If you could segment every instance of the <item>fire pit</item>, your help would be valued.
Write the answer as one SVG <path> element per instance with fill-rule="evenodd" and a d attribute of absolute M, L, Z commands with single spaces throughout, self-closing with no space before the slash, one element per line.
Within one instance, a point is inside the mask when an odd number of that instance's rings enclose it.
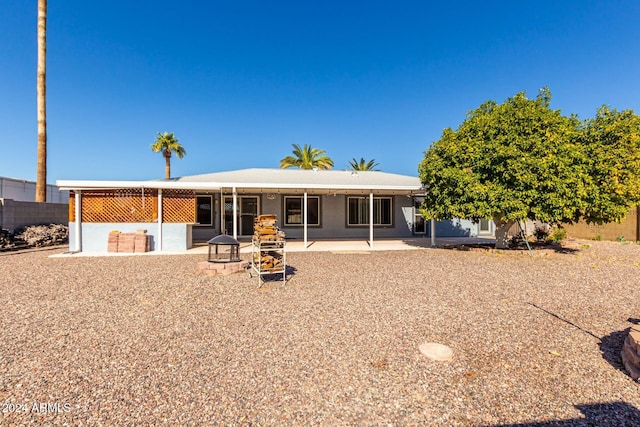
<path fill-rule="evenodd" d="M 240 261 L 239 250 L 239 242 L 235 239 L 227 235 L 218 235 L 208 241 L 209 248 L 208 249 L 208 262 L 225 263 L 236 262 Z"/>

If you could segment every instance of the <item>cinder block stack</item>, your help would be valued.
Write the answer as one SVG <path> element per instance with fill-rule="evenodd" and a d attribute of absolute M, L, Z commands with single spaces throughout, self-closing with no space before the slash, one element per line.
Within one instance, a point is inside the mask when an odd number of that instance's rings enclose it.
<path fill-rule="evenodd" d="M 627 371 L 634 380 L 638 381 L 640 377 L 640 325 L 633 325 L 630 331 L 624 342 L 623 348 L 621 352 L 621 355 L 624 366 Z"/>
<path fill-rule="evenodd" d="M 150 240 L 147 234 L 147 230 L 137 230 L 134 237 L 134 253 L 142 253 L 150 251 Z"/>
<path fill-rule="evenodd" d="M 108 238 L 108 252 L 113 252 L 117 253 L 118 251 L 118 245 L 120 232 L 116 230 L 110 232 Z"/>
<path fill-rule="evenodd" d="M 118 252 L 122 252 L 133 253 L 135 249 L 135 233 L 120 233 L 119 237 L 118 246 Z"/>
<path fill-rule="evenodd" d="M 109 232 L 108 241 L 108 252 L 131 253 L 141 253 L 150 251 L 150 236 L 147 235 L 147 230 L 138 230 L 134 233 L 122 233 L 116 230 Z"/>

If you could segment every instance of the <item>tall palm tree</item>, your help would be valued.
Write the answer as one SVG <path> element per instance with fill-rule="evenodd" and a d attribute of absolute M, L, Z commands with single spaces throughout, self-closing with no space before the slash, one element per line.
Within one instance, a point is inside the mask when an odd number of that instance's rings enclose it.
<path fill-rule="evenodd" d="M 293 148 L 293 156 L 287 156 L 280 160 L 280 168 L 297 167 L 301 169 L 312 169 L 314 168 L 327 170 L 332 168 L 334 164 L 333 160 L 327 156 L 325 150 L 314 148 L 305 144 L 302 148 L 296 144 L 292 144 Z"/>
<path fill-rule="evenodd" d="M 349 162 L 350 170 L 355 171 L 377 171 L 378 169 L 376 168 L 379 164 L 375 162 L 375 158 L 367 162 L 362 156 L 359 162 L 354 158 Z"/>
<path fill-rule="evenodd" d="M 173 151 L 179 159 L 186 155 L 186 151 L 180 143 L 179 145 L 179 140 L 175 137 L 173 131 L 172 133 L 164 132 L 165 133 L 158 132 L 155 142 L 151 147 L 154 152 L 162 152 L 165 159 L 165 171 L 166 179 L 170 179 L 170 159 Z"/>
<path fill-rule="evenodd" d="M 47 0 L 38 0 L 37 41 L 38 48 L 37 65 L 37 124 L 38 134 L 37 157 L 36 187 L 35 202 L 46 202 L 47 161 L 47 150 L 46 113 L 46 33 L 47 11 Z"/>

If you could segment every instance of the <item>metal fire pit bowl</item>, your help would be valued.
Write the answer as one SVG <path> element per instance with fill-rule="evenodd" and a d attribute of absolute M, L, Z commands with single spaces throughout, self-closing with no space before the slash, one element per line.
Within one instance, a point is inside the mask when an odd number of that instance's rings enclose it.
<path fill-rule="evenodd" d="M 239 250 L 240 243 L 235 239 L 227 235 L 218 235 L 208 241 L 208 261 L 211 262 L 223 263 L 236 262 L 240 261 Z"/>

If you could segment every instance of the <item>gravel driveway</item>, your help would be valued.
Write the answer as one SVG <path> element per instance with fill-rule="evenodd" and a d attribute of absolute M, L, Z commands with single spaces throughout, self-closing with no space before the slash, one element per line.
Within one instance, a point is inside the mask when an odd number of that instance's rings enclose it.
<path fill-rule="evenodd" d="M 0 254 L 0 425 L 472 425 L 640 425 L 640 385 L 621 370 L 619 352 L 626 332 L 633 322 L 640 322 L 640 245 L 612 242 L 574 242 L 566 253 L 548 251 L 531 257 L 511 253 L 433 249 L 363 253 L 291 253 L 286 256 L 293 273 L 286 286 L 271 281 L 259 290 L 246 273 L 220 277 L 196 275 L 196 263 L 205 256 L 157 256 L 48 258 L 63 249 Z M 447 362 L 429 360 L 417 349 L 423 342 L 437 342 L 453 348 L 454 358 Z"/>

